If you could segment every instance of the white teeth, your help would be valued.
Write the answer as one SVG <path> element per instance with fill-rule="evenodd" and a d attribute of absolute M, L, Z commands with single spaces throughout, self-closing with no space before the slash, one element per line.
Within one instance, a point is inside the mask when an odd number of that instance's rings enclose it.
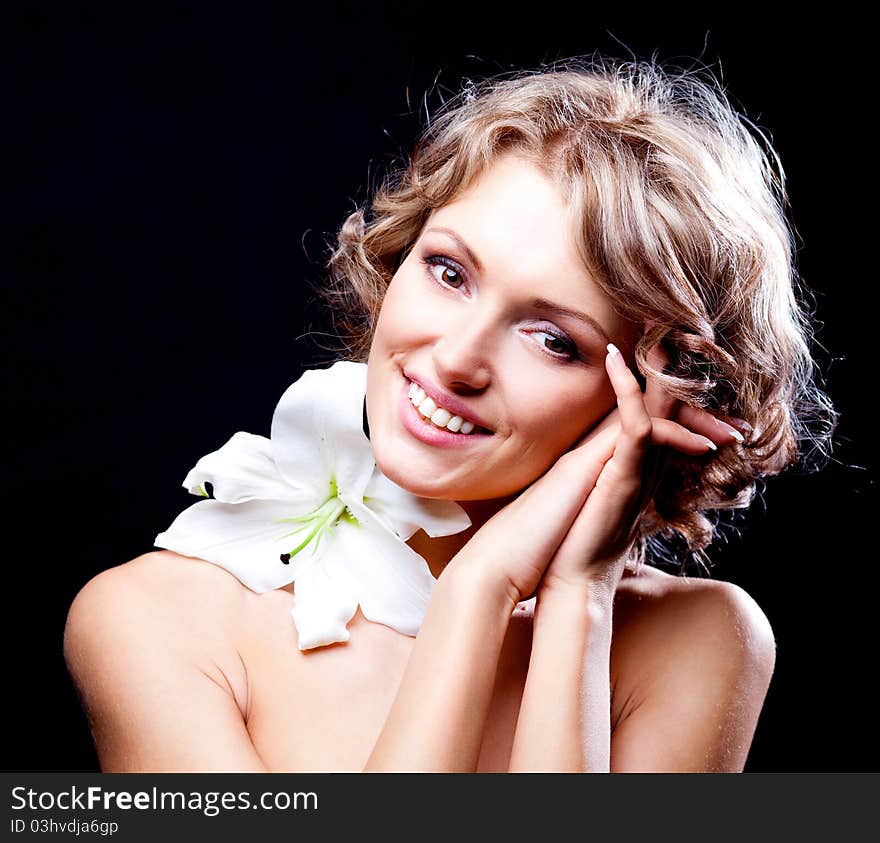
<path fill-rule="evenodd" d="M 421 414 L 429 418 L 430 418 L 437 408 L 436 404 L 431 397 L 426 397 L 418 406 L 417 408 Z"/>
<path fill-rule="evenodd" d="M 469 434 L 474 430 L 475 426 L 473 422 L 463 420 L 461 416 L 453 415 L 450 411 L 438 406 L 434 400 L 427 395 L 422 388 L 411 381 L 408 393 L 411 402 L 423 416 L 437 426 L 447 429 L 454 433 Z"/>

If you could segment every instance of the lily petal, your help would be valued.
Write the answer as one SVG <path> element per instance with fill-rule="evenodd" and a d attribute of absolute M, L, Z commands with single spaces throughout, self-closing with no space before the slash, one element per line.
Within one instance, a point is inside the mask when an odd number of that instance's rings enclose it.
<path fill-rule="evenodd" d="M 301 500 L 314 498 L 317 492 L 290 486 L 278 471 L 271 442 L 268 438 L 244 432 L 237 432 L 219 449 L 202 457 L 187 475 L 182 485 L 191 493 L 204 495 L 204 482 L 212 483 L 214 499 L 232 504 L 258 499 L 284 499 Z"/>
<path fill-rule="evenodd" d="M 167 530 L 157 536 L 154 542 L 155 546 L 211 562 L 231 572 L 246 586 L 257 593 L 263 593 L 291 583 L 319 555 L 310 544 L 283 565 L 280 555 L 290 551 L 294 541 L 290 534 L 297 524 L 277 520 L 307 513 L 315 506 L 281 501 L 258 500 L 232 504 L 214 500 L 202 500 L 181 512 Z"/>
<path fill-rule="evenodd" d="M 417 497 L 387 478 L 377 466 L 364 492 L 366 499 L 365 504 L 385 526 L 398 534 L 403 541 L 408 540 L 417 530 L 422 529 L 431 537 L 444 536 L 459 533 L 472 525 L 470 518 L 462 507 L 454 501 Z M 358 503 L 346 500 L 354 511 Z"/>
<path fill-rule="evenodd" d="M 357 525 L 341 521 L 334 530 L 332 555 L 321 557 L 328 570 L 334 574 L 342 568 L 350 581 L 364 615 L 368 620 L 386 625 L 406 635 L 415 636 L 420 627 L 436 581 L 424 559 L 372 518 Z"/>
<path fill-rule="evenodd" d="M 293 617 L 301 650 L 349 640 L 348 624 L 360 604 L 364 617 L 410 636 L 417 635 L 436 582 L 423 558 L 404 543 L 421 527 L 431 537 L 455 534 L 472 526 L 466 512 L 456 502 L 416 497 L 381 474 L 362 424 L 368 364 L 340 360 L 328 369 L 308 370 L 283 395 L 272 418 L 272 440 L 239 431 L 221 449 L 203 457 L 189 473 L 184 484 L 191 493 L 205 494 L 205 483 L 214 485 L 214 500 L 202 500 L 180 513 L 168 529 L 157 536 L 154 545 L 209 561 L 229 571 L 254 592 L 263 593 L 294 582 Z"/>
<path fill-rule="evenodd" d="M 350 636 L 347 625 L 357 610 L 358 603 L 345 572 L 338 566 L 327 566 L 323 558 L 303 568 L 297 577 L 294 586 L 294 605 L 291 612 L 297 631 L 299 649 L 304 650 L 349 640 Z"/>
<path fill-rule="evenodd" d="M 360 500 L 375 464 L 371 444 L 363 432 L 363 405 L 366 388 L 367 364 L 350 361 L 338 361 L 328 369 L 309 369 L 285 391 L 277 406 L 272 420 L 271 437 L 276 463 L 281 474 L 288 482 L 297 487 L 309 484 L 315 478 L 335 477 L 337 488 Z"/>

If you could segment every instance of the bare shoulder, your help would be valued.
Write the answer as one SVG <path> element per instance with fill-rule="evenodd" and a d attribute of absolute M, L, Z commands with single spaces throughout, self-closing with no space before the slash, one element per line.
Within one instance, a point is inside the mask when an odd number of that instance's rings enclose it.
<path fill-rule="evenodd" d="M 147 553 L 120 565 L 107 569 L 97 575 L 87 585 L 103 580 L 107 582 L 136 584 L 147 593 L 159 592 L 167 598 L 173 598 L 177 594 L 182 599 L 190 597 L 193 590 L 210 589 L 212 595 L 219 600 L 233 600 L 247 591 L 244 587 L 232 574 L 219 566 L 198 558 L 188 557 L 166 550 L 159 550 Z"/>
<path fill-rule="evenodd" d="M 246 710 L 247 692 L 244 668 L 236 652 L 237 629 L 248 605 L 250 592 L 230 573 L 212 563 L 163 550 L 148 553 L 97 574 L 80 589 L 69 608 L 64 631 L 64 656 L 76 685 L 92 681 L 96 655 L 105 656 L 111 642 L 130 641 L 132 650 L 136 641 L 150 641 L 170 658 L 177 656 L 199 667 L 229 689 L 242 709 Z"/>
<path fill-rule="evenodd" d="M 704 578 L 675 576 L 646 565 L 638 575 L 628 576 L 621 581 L 614 603 L 614 641 L 617 652 L 615 660 L 620 674 L 635 683 L 670 667 L 670 655 L 695 656 L 694 665 L 715 655 L 727 663 L 746 660 L 772 673 L 776 647 L 773 629 L 765 613 L 752 596 L 740 586 L 727 581 Z"/>
<path fill-rule="evenodd" d="M 89 724 L 102 772 L 267 771 L 246 731 L 250 698 L 245 665 L 237 650 L 237 628 L 249 598 L 243 586 L 225 571 L 206 562 L 163 551 L 148 554 L 99 573 L 82 587 L 71 604 L 64 632 L 64 658 Z"/>
<path fill-rule="evenodd" d="M 646 567 L 639 575 L 624 578 L 615 599 L 612 651 L 612 742 L 611 769 L 615 772 L 742 772 L 774 669 L 776 645 L 771 625 L 759 604 L 742 588 L 730 582 L 706 578 L 679 577 Z"/>
<path fill-rule="evenodd" d="M 733 631 L 744 645 L 761 647 L 775 638 L 767 616 L 752 596 L 741 587 L 728 581 L 706 578 L 674 576 L 646 564 L 638 575 L 628 576 L 622 580 L 615 599 L 614 610 L 621 618 L 621 635 L 649 627 L 651 633 L 663 632 L 667 636 L 691 636 L 696 632 L 708 633 L 722 631 L 726 634 Z"/>
<path fill-rule="evenodd" d="M 177 621 L 191 626 L 201 621 L 214 622 L 239 612 L 249 592 L 233 575 L 218 566 L 203 560 L 163 550 L 147 553 L 120 565 L 106 569 L 95 576 L 80 589 L 71 607 L 71 612 L 87 601 L 92 609 L 106 601 L 125 600 L 130 602 L 139 601 L 149 606 L 158 622 Z"/>

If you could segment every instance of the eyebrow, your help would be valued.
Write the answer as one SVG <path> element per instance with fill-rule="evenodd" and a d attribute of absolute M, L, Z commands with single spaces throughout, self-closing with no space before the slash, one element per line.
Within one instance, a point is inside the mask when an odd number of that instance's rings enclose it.
<path fill-rule="evenodd" d="M 593 318 L 587 314 L 562 305 L 542 297 L 533 297 L 529 303 L 531 307 L 581 321 L 594 330 L 606 343 L 611 342 L 602 326 Z M 483 266 L 476 255 L 459 235 L 452 229 L 440 226 L 434 226 L 426 229 L 425 233 L 435 232 L 447 235 L 456 242 L 479 273 L 483 274 Z"/>

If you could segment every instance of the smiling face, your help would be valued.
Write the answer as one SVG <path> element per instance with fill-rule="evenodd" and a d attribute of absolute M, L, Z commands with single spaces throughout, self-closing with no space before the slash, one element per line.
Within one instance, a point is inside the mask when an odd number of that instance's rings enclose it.
<path fill-rule="evenodd" d="M 605 369 L 606 343 L 613 342 L 629 357 L 635 338 L 633 327 L 614 312 L 610 300 L 589 277 L 576 252 L 575 227 L 557 186 L 532 164 L 509 153 L 497 159 L 455 202 L 433 210 L 416 242 L 389 284 L 376 326 L 368 362 L 367 410 L 371 441 L 378 467 L 393 481 L 418 496 L 462 501 L 500 498 L 514 494 L 536 479 L 615 406 L 615 394 Z M 466 408 L 493 432 L 489 436 L 458 435 L 455 444 L 435 444 L 412 432 L 416 424 L 435 431 L 431 423 L 410 415 L 406 399 L 410 384 L 404 373 L 431 392 L 439 390 L 464 404 L 459 413 Z M 596 325 L 534 301 L 539 298 L 589 317 Z"/>

